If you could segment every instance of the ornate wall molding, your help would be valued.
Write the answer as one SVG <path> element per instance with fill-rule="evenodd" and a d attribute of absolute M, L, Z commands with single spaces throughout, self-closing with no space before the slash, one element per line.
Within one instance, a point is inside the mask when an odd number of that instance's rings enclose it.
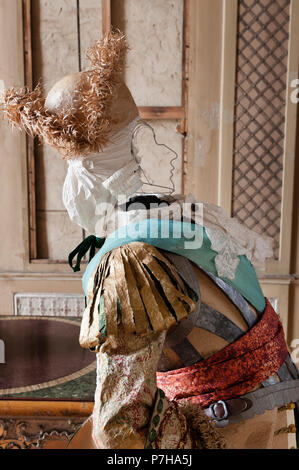
<path fill-rule="evenodd" d="M 64 448 L 69 440 L 85 419 L 79 418 L 69 419 L 29 418 L 25 421 L 17 418 L 5 418 L 0 420 L 0 449 L 41 449 L 45 447 L 47 441 L 64 441 L 61 448 Z"/>
<path fill-rule="evenodd" d="M 81 317 L 85 307 L 84 296 L 80 294 L 78 294 L 44 293 L 46 294 L 38 293 L 16 293 L 14 296 L 14 314 L 21 316 L 48 316 L 71 317 Z"/>

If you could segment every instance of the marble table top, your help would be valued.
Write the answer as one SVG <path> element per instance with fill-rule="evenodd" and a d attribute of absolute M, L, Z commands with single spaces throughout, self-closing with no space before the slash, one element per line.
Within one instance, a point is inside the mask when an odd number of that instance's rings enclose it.
<path fill-rule="evenodd" d="M 93 401 L 96 378 L 96 359 L 95 354 L 80 347 L 79 342 L 80 318 L 61 317 L 4 316 L 0 318 L 0 399 L 9 399 L 13 398 L 26 399 L 48 399 Z"/>

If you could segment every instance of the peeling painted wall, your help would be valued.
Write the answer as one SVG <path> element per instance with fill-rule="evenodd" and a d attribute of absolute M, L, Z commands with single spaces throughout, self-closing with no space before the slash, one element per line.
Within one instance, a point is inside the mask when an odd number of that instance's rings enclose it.
<path fill-rule="evenodd" d="M 181 106 L 182 54 L 183 16 L 183 0 L 112 0 L 112 23 L 126 33 L 129 47 L 127 58 L 127 67 L 125 73 L 126 82 L 131 91 L 138 106 Z"/>

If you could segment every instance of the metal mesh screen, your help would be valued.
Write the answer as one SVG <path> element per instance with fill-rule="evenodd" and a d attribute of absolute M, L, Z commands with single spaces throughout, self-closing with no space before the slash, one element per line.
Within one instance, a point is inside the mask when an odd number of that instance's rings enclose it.
<path fill-rule="evenodd" d="M 278 258 L 279 248 L 283 159 L 285 105 L 290 0 L 239 0 L 239 6 L 237 48 L 237 63 L 235 107 L 234 157 L 233 184 L 233 215 L 247 226 L 274 239 L 275 258 Z"/>

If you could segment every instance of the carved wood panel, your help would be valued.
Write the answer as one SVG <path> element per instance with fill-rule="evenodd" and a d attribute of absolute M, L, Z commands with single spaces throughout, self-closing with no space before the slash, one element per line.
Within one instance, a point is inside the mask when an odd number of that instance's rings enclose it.
<path fill-rule="evenodd" d="M 58 448 L 62 449 L 66 448 L 68 441 L 77 430 L 83 422 L 85 418 L 69 418 L 53 417 L 49 418 L 37 417 L 27 417 L 23 419 L 20 417 L 5 417 L 0 419 L 0 449 L 37 449 Z"/>

